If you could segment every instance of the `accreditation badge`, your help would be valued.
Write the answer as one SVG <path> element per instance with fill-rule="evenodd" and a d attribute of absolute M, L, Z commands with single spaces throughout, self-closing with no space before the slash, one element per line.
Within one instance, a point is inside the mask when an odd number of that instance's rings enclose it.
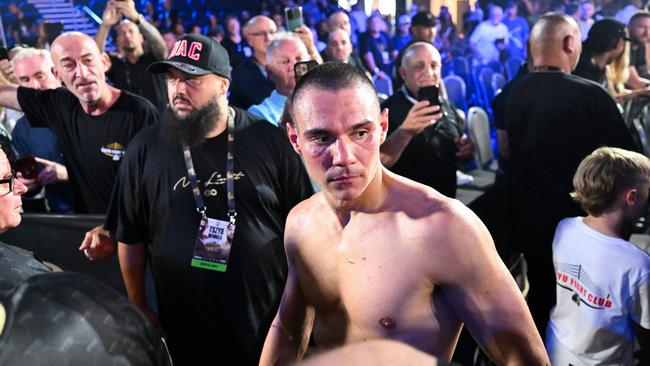
<path fill-rule="evenodd" d="M 193 267 L 222 272 L 226 271 L 229 260 L 235 228 L 235 222 L 224 221 L 206 217 L 201 220 L 192 258 L 191 265 Z"/>

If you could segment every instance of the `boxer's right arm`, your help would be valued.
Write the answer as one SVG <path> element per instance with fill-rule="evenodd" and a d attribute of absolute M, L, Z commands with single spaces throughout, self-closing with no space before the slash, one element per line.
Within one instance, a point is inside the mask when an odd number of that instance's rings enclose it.
<path fill-rule="evenodd" d="M 288 218 L 285 233 L 285 246 L 288 262 L 288 276 L 280 306 L 266 338 L 260 360 L 260 366 L 273 365 L 284 365 L 293 363 L 301 359 L 306 351 L 314 320 L 314 308 L 308 305 L 299 282 L 296 264 L 296 239 L 293 235 L 300 225 L 291 225 L 291 213 Z"/>
<path fill-rule="evenodd" d="M 0 85 L 0 106 L 12 109 L 19 111 L 22 111 L 21 107 L 18 101 L 17 91 L 18 86 L 10 84 L 6 84 L 4 85 Z"/>

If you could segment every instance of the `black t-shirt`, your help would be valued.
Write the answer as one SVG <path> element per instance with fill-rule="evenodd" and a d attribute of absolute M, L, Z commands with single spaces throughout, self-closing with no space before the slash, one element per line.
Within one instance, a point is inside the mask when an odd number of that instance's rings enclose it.
<path fill-rule="evenodd" d="M 165 346 L 145 316 L 123 296 L 99 281 L 79 274 L 59 272 L 35 275 L 26 280 L 12 291 L 0 292 L 0 301 L 5 308 L 7 316 L 5 326 L 0 333 L 0 365 L 126 365 L 159 366 L 170 365 L 169 356 Z"/>
<path fill-rule="evenodd" d="M 106 214 L 120 162 L 132 137 L 145 126 L 154 123 L 157 117 L 156 111 L 152 104 L 145 99 L 124 91 L 113 105 L 103 115 L 93 116 L 85 113 L 78 99 L 65 88 L 43 91 L 19 87 L 18 92 L 18 101 L 32 127 L 49 127 L 56 133 L 67 166 L 76 213 Z"/>
<path fill-rule="evenodd" d="M 449 197 L 456 197 L 456 165 L 457 159 L 455 155 L 456 149 L 454 141 L 441 135 L 439 129 L 446 126 L 454 127 L 450 124 L 458 125 L 460 132 L 464 128 L 463 123 L 451 102 L 442 98 L 442 106 L 445 118 L 432 125 L 413 137 L 402 153 L 399 160 L 389 169 L 395 173 L 431 187 Z M 405 96 L 402 89 L 394 94 L 381 105 L 382 109 L 389 108 L 389 134 L 393 133 L 403 122 L 413 105 Z"/>
<path fill-rule="evenodd" d="M 607 87 L 607 82 L 606 73 L 604 69 L 602 70 L 598 68 L 598 66 L 593 63 L 590 55 L 585 52 L 583 52 L 580 56 L 578 64 L 573 72 L 573 74 L 587 79 L 595 82 L 604 87 Z"/>
<path fill-rule="evenodd" d="M 513 86 L 517 82 L 524 76 L 528 74 L 528 64 L 524 62 L 518 70 L 516 74 L 511 80 L 506 83 L 501 92 L 497 94 L 494 98 L 492 102 L 493 116 L 493 121 L 496 129 L 502 130 L 506 130 L 505 119 L 505 109 L 507 97 L 509 96 Z"/>
<path fill-rule="evenodd" d="M 126 58 L 111 54 L 110 58 L 112 65 L 107 74 L 109 80 L 113 83 L 115 87 L 143 97 L 149 100 L 159 111 L 163 111 L 168 102 L 167 88 L 164 74 L 150 74 L 147 69 L 149 65 L 157 60 L 151 52 L 145 52 L 137 61 L 135 64 L 130 63 Z"/>
<path fill-rule="evenodd" d="M 573 215 L 582 213 L 569 195 L 572 190 L 572 178 L 581 160 L 598 147 L 609 146 L 638 151 L 613 99 L 602 87 L 591 81 L 572 75 L 561 73 L 531 73 L 525 76 L 514 85 L 506 102 L 506 126 L 511 154 L 511 173 L 517 215 L 532 222 L 531 215 L 537 219 L 555 220 Z"/>
<path fill-rule="evenodd" d="M 645 44 L 639 44 L 630 48 L 630 66 L 634 66 L 639 76 L 643 78 L 647 78 L 649 76 L 648 69 L 645 56 L 646 52 L 645 48 Z"/>
<path fill-rule="evenodd" d="M 287 138 L 279 129 L 264 121 L 254 122 L 254 116 L 237 109 L 234 164 L 237 222 L 227 272 L 218 272 L 191 267 L 191 260 L 200 220 L 187 174 L 182 149 L 162 144 L 159 140 L 160 125 L 145 128 L 132 142 L 122 165 L 114 198 L 118 213 L 118 240 L 125 243 L 147 242 L 156 286 L 161 323 L 169 335 L 170 351 L 175 362 L 181 364 L 202 364 L 213 362 L 231 365 L 257 365 L 264 340 L 280 300 L 286 276 L 286 260 L 283 245 L 283 235 L 286 216 L 293 206 L 311 195 L 312 190 L 309 179 L 297 154 L 292 149 Z M 203 195 L 208 217 L 227 221 L 226 177 L 226 132 L 190 150 L 202 192 L 216 190 L 217 196 Z"/>

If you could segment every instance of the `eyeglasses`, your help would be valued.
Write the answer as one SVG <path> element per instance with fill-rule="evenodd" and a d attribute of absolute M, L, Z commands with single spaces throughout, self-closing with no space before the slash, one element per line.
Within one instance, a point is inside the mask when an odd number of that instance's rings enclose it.
<path fill-rule="evenodd" d="M 14 191 L 15 185 L 14 183 L 16 178 L 16 174 L 14 170 L 11 171 L 11 175 L 9 178 L 5 179 L 0 179 L 0 185 L 3 184 L 8 183 L 9 185 L 9 189 L 7 192 L 7 193 L 12 192 Z"/>
<path fill-rule="evenodd" d="M 267 36 L 272 37 L 278 32 L 274 31 L 259 31 L 261 32 L 256 32 L 250 33 L 251 35 L 256 37 L 261 36 Z"/>

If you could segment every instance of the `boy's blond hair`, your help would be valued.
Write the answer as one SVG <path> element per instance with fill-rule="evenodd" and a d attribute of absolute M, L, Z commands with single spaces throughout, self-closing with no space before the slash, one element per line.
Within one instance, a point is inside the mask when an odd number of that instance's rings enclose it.
<path fill-rule="evenodd" d="M 571 196 L 589 215 L 598 216 L 614 204 L 620 194 L 625 190 L 639 187 L 642 183 L 650 180 L 650 159 L 642 154 L 618 148 L 603 147 L 594 151 L 581 162 L 573 178 L 574 191 Z"/>

